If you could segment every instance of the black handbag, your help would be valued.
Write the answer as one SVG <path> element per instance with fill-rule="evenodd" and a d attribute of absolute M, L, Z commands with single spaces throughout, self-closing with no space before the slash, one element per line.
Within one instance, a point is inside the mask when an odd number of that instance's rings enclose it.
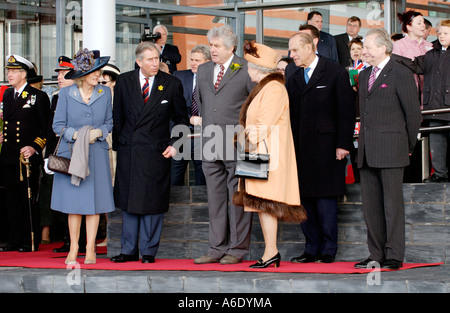
<path fill-rule="evenodd" d="M 235 176 L 240 178 L 247 179 L 268 180 L 269 172 L 269 168 L 270 154 L 255 153 L 245 152 L 238 144 L 238 152 L 236 165 L 235 172 Z M 264 139 L 264 144 L 266 145 L 266 149 L 268 152 L 267 145 Z"/>
<path fill-rule="evenodd" d="M 63 129 L 59 138 L 58 141 L 57 145 L 53 154 L 49 155 L 47 167 L 51 171 L 63 174 L 70 175 L 69 173 L 70 159 L 65 157 L 59 156 L 57 154 L 62 136 Z M 69 147 L 71 151 L 71 146 L 69 142 Z"/>

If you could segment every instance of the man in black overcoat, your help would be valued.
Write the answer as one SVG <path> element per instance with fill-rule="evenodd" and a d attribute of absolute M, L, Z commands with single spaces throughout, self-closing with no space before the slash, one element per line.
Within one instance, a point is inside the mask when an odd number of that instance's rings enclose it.
<path fill-rule="evenodd" d="M 168 32 L 167 28 L 163 25 L 159 24 L 154 27 L 153 33 L 159 32 L 161 34 L 161 38 L 157 39 L 154 43 L 161 49 L 161 62 L 167 64 L 170 73 L 173 74 L 177 69 L 177 64 L 180 63 L 182 58 L 178 48 L 176 45 L 172 45 L 167 43 L 168 36 Z"/>
<path fill-rule="evenodd" d="M 289 96 L 291 120 L 296 155 L 301 201 L 307 212 L 308 220 L 301 225 L 306 241 L 305 251 L 300 257 L 292 258 L 292 262 L 333 262 L 338 248 L 337 239 L 337 198 L 345 193 L 345 170 L 347 159 L 352 143 L 355 121 L 354 91 L 351 89 L 348 73 L 341 65 L 326 58 L 316 55 L 313 38 L 303 31 L 292 36 L 289 42 L 289 47 L 293 60 L 298 68 L 287 80 L 286 85 Z"/>
<path fill-rule="evenodd" d="M 159 51 L 155 44 L 148 42 L 141 42 L 136 49 L 136 61 L 140 68 L 129 72 L 119 75 L 116 82 L 113 106 L 113 148 L 117 153 L 117 164 L 114 189 L 114 196 L 116 207 L 122 210 L 123 217 L 121 254 L 112 258 L 113 262 L 125 262 L 139 259 L 139 251 L 142 256 L 142 262 L 147 263 L 153 262 L 159 246 L 164 214 L 169 209 L 171 157 L 175 155 L 176 151 L 173 145 L 179 138 L 170 135 L 170 121 L 173 120 L 175 126 L 182 124 L 188 129 L 188 116 L 181 81 L 172 75 L 159 71 L 159 64 L 160 60 Z"/>
<path fill-rule="evenodd" d="M 34 70 L 32 63 L 23 57 L 16 55 L 11 55 L 6 66 L 8 81 L 11 87 L 5 91 L 3 99 L 3 116 L 4 124 L 3 133 L 0 137 L 0 143 L 3 139 L 3 144 L 0 156 L 0 161 L 4 169 L 4 185 L 6 189 L 5 196 L 9 230 L 8 243 L 6 247 L 0 249 L 0 251 L 12 251 L 29 252 L 33 250 L 32 233 L 34 234 L 34 250 L 37 251 L 40 240 L 39 219 L 39 208 L 37 204 L 37 195 L 40 172 L 43 161 L 43 150 L 46 144 L 46 134 L 50 109 L 50 101 L 46 93 L 34 88 L 26 82 L 29 71 Z M 27 181 L 26 166 L 20 163 L 20 155 L 29 160 L 30 175 Z"/>

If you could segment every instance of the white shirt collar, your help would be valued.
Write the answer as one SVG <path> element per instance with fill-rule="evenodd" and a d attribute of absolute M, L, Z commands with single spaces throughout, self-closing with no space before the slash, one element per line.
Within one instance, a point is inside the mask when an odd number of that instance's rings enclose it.
<path fill-rule="evenodd" d="M 309 72 L 307 73 L 309 77 L 311 77 L 318 63 L 319 59 L 320 58 L 316 55 L 313 61 L 312 62 L 308 67 L 309 68 L 310 68 Z"/>
<path fill-rule="evenodd" d="M 223 64 L 225 68 L 225 72 L 226 72 L 231 63 L 233 58 L 234 58 L 234 54 Z M 219 72 L 220 66 L 219 64 L 215 64 L 215 71 L 217 68 L 217 73 Z"/>
<path fill-rule="evenodd" d="M 220 64 L 215 63 L 214 70 L 213 83 L 215 84 L 218 74 L 220 70 Z M 234 57 L 234 53 L 223 65 L 225 69 L 224 72 L 225 74 L 229 67 Z"/>
<path fill-rule="evenodd" d="M 15 89 L 15 93 L 18 92 L 19 94 L 20 95 L 23 91 L 27 85 L 28 83 L 27 82 L 18 90 Z"/>
<path fill-rule="evenodd" d="M 151 86 L 154 80 L 154 77 L 156 76 L 145 77 L 143 74 L 141 68 L 139 71 L 139 78 L 141 86 L 141 88 L 144 86 L 145 82 L 145 78 L 148 78 L 149 82 L 150 87 Z"/>
<path fill-rule="evenodd" d="M 377 66 L 379 69 L 380 70 L 376 73 L 376 77 L 378 77 L 381 72 L 386 65 L 389 61 L 390 60 L 390 56 L 388 56 Z"/>

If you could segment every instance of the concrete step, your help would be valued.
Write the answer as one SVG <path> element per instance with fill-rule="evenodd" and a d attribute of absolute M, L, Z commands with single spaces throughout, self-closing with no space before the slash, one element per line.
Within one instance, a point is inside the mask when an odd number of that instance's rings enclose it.
<path fill-rule="evenodd" d="M 167 304 L 174 313 L 178 302 L 188 297 L 212 298 L 219 294 L 230 300 L 234 297 L 251 297 L 260 294 L 273 302 L 275 308 L 285 308 L 284 304 L 299 305 L 297 293 L 450 293 L 450 266 L 448 258 L 449 244 L 449 209 L 447 203 L 450 198 L 447 184 L 405 184 L 407 251 L 406 262 L 446 262 L 440 266 L 367 274 L 323 274 L 190 271 L 132 271 L 78 270 L 70 268 L 64 270 L 46 269 L 0 268 L 0 293 L 167 293 L 154 299 L 161 300 L 170 293 Z M 165 216 L 164 231 L 158 258 L 193 258 L 205 253 L 208 246 L 208 217 L 206 187 L 178 187 L 172 189 L 170 212 Z M 337 261 L 358 261 L 367 256 L 365 225 L 361 210 L 361 199 L 358 185 L 348 185 L 347 198 L 339 203 L 339 246 Z M 299 226 L 281 223 L 279 234 L 279 247 L 284 261 L 303 252 L 304 239 Z M 108 257 L 120 253 L 121 211 L 111 213 L 108 219 Z M 256 215 L 253 224 L 251 251 L 247 259 L 259 259 L 263 248 L 263 239 Z"/>
<path fill-rule="evenodd" d="M 450 243 L 450 184 L 404 184 L 404 190 L 406 218 L 405 228 L 406 234 L 406 251 L 405 262 L 426 262 L 431 263 L 442 262 L 449 263 Z M 162 238 L 158 258 L 193 258 L 203 255 L 208 250 L 208 213 L 206 187 L 188 186 L 177 186 L 172 188 L 170 209 L 165 218 Z M 348 184 L 346 197 L 340 201 L 338 214 L 339 246 L 336 261 L 358 261 L 367 257 L 368 253 L 366 241 L 366 228 L 361 206 L 360 184 Z M 278 248 L 285 261 L 303 252 L 305 241 L 299 224 L 280 223 L 278 234 Z M 108 216 L 108 256 L 112 256 L 120 253 L 121 220 L 121 211 L 117 210 Z M 257 260 L 261 256 L 264 248 L 264 242 L 257 214 L 254 214 L 253 221 L 250 253 L 244 259 Z"/>
<path fill-rule="evenodd" d="M 120 271 L 98 270 L 82 270 L 78 272 L 70 268 L 66 270 L 50 269 L 0 268 L 0 293 L 134 293 L 194 293 L 199 294 L 222 293 L 238 294 L 259 293 L 263 294 L 278 293 L 425 293 L 450 293 L 450 265 L 368 274 L 303 274 L 239 272 L 185 271 Z M 293 296 L 292 301 L 298 301 Z"/>

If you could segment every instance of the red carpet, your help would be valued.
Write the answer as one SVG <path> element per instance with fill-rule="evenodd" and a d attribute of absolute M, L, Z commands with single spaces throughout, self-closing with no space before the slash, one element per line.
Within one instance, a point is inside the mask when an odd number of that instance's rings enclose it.
<path fill-rule="evenodd" d="M 200 265 L 194 264 L 192 259 L 156 259 L 156 262 L 152 264 L 144 264 L 140 261 L 133 262 L 119 263 L 112 262 L 105 256 L 101 254 L 106 252 L 106 247 L 102 248 L 98 248 L 97 264 L 84 265 L 84 255 L 79 257 L 77 266 L 83 269 L 133 271 L 146 270 L 173 271 L 212 271 L 235 272 L 243 271 L 248 272 L 267 272 L 290 273 L 319 273 L 338 274 L 367 273 L 373 271 L 368 269 L 354 269 L 353 267 L 356 262 L 335 262 L 331 264 L 319 264 L 313 263 L 301 264 L 297 264 L 286 261 L 282 261 L 279 268 L 270 267 L 265 269 L 250 269 L 248 266 L 256 261 L 245 261 L 241 263 L 233 265 L 208 264 Z M 41 245 L 39 251 L 26 253 L 12 252 L 0 252 L 0 267 L 9 267 L 42 268 L 67 269 L 74 268 L 74 265 L 67 265 L 64 263 L 67 253 L 53 253 L 52 251 L 55 245 Z M 437 266 L 443 264 L 443 263 L 410 263 L 404 264 L 402 270 L 420 267 L 433 266 Z M 56 245 L 58 248 L 61 244 Z"/>

